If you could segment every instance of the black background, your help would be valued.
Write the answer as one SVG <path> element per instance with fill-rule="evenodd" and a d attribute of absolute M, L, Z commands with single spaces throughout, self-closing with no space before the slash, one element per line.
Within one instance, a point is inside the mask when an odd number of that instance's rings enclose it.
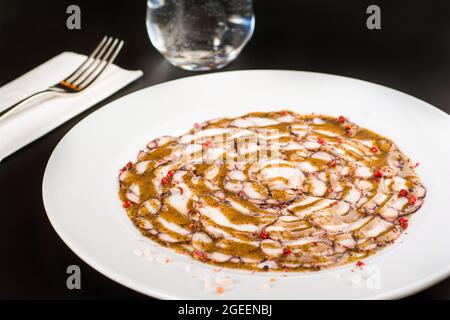
<path fill-rule="evenodd" d="M 26 1 L 0 0 L 0 86 L 65 50 L 88 54 L 103 35 L 113 35 L 126 41 L 125 46 L 115 63 L 123 67 L 144 70 L 144 76 L 132 84 L 38 140 L 2 161 L 0 167 L 0 298 L 62 298 L 66 299 L 145 298 L 144 296 L 115 283 L 94 270 L 77 257 L 54 232 L 45 214 L 41 196 L 41 185 L 45 166 L 52 151 L 61 138 L 80 120 L 107 103 L 136 90 L 166 81 L 195 74 L 177 69 L 168 64 L 151 45 L 145 29 L 146 0 L 110 1 L 48 1 Z M 380 1 L 372 2 L 361 0 L 255 0 L 256 29 L 252 39 L 236 61 L 223 70 L 258 69 L 285 69 L 323 72 L 358 78 L 385 85 L 405 92 L 428 102 L 450 114 L 450 1 Z M 450 299 L 450 278 L 410 298 Z M 366 27 L 366 7 L 371 4 L 379 4 L 382 12 L 382 30 L 369 31 Z M 66 287 L 66 267 L 72 264 L 80 265 L 82 272 L 82 289 L 69 291 Z M 66 7 L 74 3 L 81 7 L 82 30 L 71 30 L 66 29 Z"/>

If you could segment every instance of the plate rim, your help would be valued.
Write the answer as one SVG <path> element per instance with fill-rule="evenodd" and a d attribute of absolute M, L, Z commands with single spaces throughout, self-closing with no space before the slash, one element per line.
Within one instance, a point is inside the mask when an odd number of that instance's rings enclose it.
<path fill-rule="evenodd" d="M 150 297 L 161 299 L 187 299 L 175 293 L 167 293 L 146 285 L 137 282 L 125 276 L 106 265 L 99 262 L 92 256 L 76 245 L 76 242 L 63 232 L 48 210 L 48 203 L 45 185 L 48 178 L 49 167 L 58 148 L 72 131 L 75 130 L 94 114 L 100 113 L 114 106 L 117 102 L 127 99 L 131 95 L 139 94 L 154 87 L 163 86 L 170 83 L 200 77 L 219 77 L 224 73 L 228 74 L 233 73 L 254 73 L 269 72 L 292 73 L 299 73 L 340 78 L 363 83 L 375 86 L 413 98 L 417 102 L 438 112 L 450 122 L 450 115 L 437 107 L 411 94 L 373 82 L 361 79 L 335 74 L 311 71 L 274 69 L 245 69 L 241 70 L 234 70 L 187 76 L 159 83 L 142 88 L 129 93 L 114 100 L 87 115 L 77 123 L 62 137 L 53 150 L 46 164 L 41 186 L 43 203 L 47 218 L 55 231 L 61 239 L 69 248 L 74 253 L 87 264 L 95 270 L 115 282 L 128 288 Z M 450 276 L 450 263 L 448 265 L 429 275 L 407 285 L 396 289 L 374 295 L 364 299 L 396 299 L 408 296 L 430 287 Z"/>

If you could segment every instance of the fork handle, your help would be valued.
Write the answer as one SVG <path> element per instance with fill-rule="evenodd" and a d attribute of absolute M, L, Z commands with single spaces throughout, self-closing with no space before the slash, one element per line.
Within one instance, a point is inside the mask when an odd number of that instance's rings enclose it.
<path fill-rule="evenodd" d="M 23 99 L 11 106 L 1 112 L 0 113 L 0 122 L 4 120 L 13 113 L 19 109 L 26 104 L 26 103 L 35 99 L 39 96 L 43 94 L 52 92 L 51 90 L 45 89 L 47 90 L 40 91 L 33 94 Z"/>

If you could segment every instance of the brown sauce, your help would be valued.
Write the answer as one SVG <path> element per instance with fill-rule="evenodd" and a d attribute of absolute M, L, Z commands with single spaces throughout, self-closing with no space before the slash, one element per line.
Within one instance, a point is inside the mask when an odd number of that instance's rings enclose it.
<path fill-rule="evenodd" d="M 139 154 L 138 161 L 121 169 L 119 195 L 129 217 L 145 236 L 163 245 L 188 254 L 206 263 L 228 267 L 264 271 L 291 271 L 320 270 L 362 259 L 394 242 L 406 227 L 409 216 L 419 209 L 425 197 L 425 189 L 414 171 L 414 165 L 390 140 L 344 119 L 320 115 L 302 115 L 286 111 L 268 113 L 258 112 L 231 119 L 218 119 L 207 122 L 179 137 L 161 137 L 150 142 L 146 150 Z M 207 130 L 226 129 L 225 133 L 213 134 Z M 247 138 L 238 141 L 235 136 L 241 134 Z M 265 136 L 261 133 L 268 131 L 272 134 Z"/>

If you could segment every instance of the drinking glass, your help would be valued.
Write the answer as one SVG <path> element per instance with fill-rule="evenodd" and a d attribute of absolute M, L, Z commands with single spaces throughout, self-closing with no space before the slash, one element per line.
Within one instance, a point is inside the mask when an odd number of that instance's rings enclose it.
<path fill-rule="evenodd" d="M 223 67 L 235 59 L 253 34 L 255 20 L 251 0 L 147 0 L 147 16 L 146 23 L 149 36 L 152 43 L 156 48 L 171 64 L 184 69 L 198 71 L 216 69 Z"/>

